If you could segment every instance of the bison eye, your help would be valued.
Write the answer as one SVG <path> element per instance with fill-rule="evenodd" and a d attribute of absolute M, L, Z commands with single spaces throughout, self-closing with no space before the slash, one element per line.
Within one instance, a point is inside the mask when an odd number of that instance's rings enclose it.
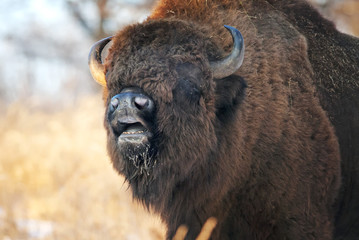
<path fill-rule="evenodd" d="M 201 93 L 197 86 L 194 83 L 187 79 L 181 79 L 177 84 L 173 92 L 174 97 L 175 101 L 184 104 L 196 104 L 200 101 Z"/>

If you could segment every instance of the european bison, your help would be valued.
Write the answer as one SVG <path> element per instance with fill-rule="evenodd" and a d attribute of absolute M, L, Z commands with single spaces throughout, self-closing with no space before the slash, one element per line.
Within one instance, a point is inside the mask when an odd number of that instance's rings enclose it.
<path fill-rule="evenodd" d="M 213 216 L 219 220 L 211 239 L 359 239 L 359 40 L 337 31 L 332 23 L 325 19 L 304 0 L 161 0 L 147 20 L 142 23 L 128 26 L 114 36 L 100 41 L 94 45 L 88 58 L 93 77 L 103 86 L 106 105 L 105 125 L 108 137 L 108 151 L 115 169 L 127 179 L 136 198 L 159 213 L 168 226 L 167 238 L 171 239 L 179 225 L 184 224 L 190 228 L 186 239 L 195 239 L 206 219 Z M 108 43 L 112 43 L 106 61 L 101 56 L 102 50 Z"/>

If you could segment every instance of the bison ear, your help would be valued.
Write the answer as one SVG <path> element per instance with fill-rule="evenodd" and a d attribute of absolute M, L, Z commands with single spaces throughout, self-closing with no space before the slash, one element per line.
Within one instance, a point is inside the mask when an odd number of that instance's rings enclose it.
<path fill-rule="evenodd" d="M 225 25 L 225 26 L 230 33 L 231 33 L 233 41 L 233 45 L 231 53 L 223 59 L 216 61 L 210 62 L 211 70 L 212 70 L 213 78 L 218 79 L 224 78 L 233 74 L 240 68 L 243 62 L 244 58 L 244 53 L 245 49 L 244 40 L 242 34 L 236 28 L 229 26 Z"/>
<path fill-rule="evenodd" d="M 236 110 L 245 97 L 245 91 L 247 87 L 246 81 L 241 77 L 237 75 L 232 75 L 222 79 L 216 80 L 216 115 L 221 121 L 228 120 L 233 116 Z"/>
<path fill-rule="evenodd" d="M 111 40 L 112 36 L 103 39 L 95 43 L 92 47 L 89 54 L 88 59 L 88 63 L 90 70 L 92 76 L 96 82 L 105 87 L 106 86 L 105 69 L 104 65 L 103 64 L 102 58 L 106 57 L 102 57 L 102 53 L 105 48 Z"/>

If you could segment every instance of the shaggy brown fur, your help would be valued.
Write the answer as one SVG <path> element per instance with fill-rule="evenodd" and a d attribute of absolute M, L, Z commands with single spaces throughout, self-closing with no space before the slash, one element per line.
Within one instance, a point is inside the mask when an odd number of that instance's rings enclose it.
<path fill-rule="evenodd" d="M 358 40 L 337 32 L 331 23 L 325 20 L 305 2 L 293 0 L 249 0 L 245 1 L 213 0 L 162 0 L 148 20 L 143 23 L 126 27 L 115 36 L 106 62 L 107 80 L 107 103 L 125 87 L 139 87 L 154 100 L 156 108 L 153 131 L 155 136 L 150 144 L 156 154 L 149 156 L 152 168 L 144 173 L 133 166 L 131 153 L 118 146 L 116 135 L 105 120 L 108 136 L 108 149 L 115 168 L 128 179 L 135 197 L 158 212 L 168 225 L 168 238 L 172 237 L 179 225 L 186 224 L 190 228 L 187 239 L 195 239 L 206 219 L 214 215 L 218 220 L 218 225 L 212 235 L 212 239 L 331 239 L 334 231 L 334 216 L 337 215 L 335 235 L 347 239 L 359 237 L 358 215 L 359 121 Z M 224 23 L 233 26 L 242 32 L 246 44 L 245 61 L 237 73 L 223 79 L 213 79 L 209 62 L 224 57 L 231 48 L 232 39 L 223 27 Z M 340 153 L 343 160 L 343 187 L 337 200 L 341 180 L 340 165 Z M 336 209 L 332 207 L 337 199 Z"/>

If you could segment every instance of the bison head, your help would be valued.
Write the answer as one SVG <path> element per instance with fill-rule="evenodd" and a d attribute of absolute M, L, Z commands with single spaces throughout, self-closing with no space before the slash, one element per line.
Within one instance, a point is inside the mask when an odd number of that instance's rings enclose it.
<path fill-rule="evenodd" d="M 220 164 L 216 159 L 225 137 L 225 131 L 230 131 L 231 117 L 243 97 L 246 84 L 240 76 L 235 74 L 242 63 L 244 51 L 243 39 L 239 31 L 231 27 L 225 26 L 232 33 L 233 45 L 231 52 L 227 54 L 217 37 L 212 36 L 209 29 L 195 24 L 177 20 L 154 20 L 127 27 L 112 38 L 102 40 L 95 44 L 90 53 L 89 64 L 93 77 L 105 87 L 106 111 L 105 122 L 108 138 L 108 150 L 115 169 L 126 177 L 133 189 L 134 195 L 148 203 L 156 201 L 160 195 L 166 194 L 171 195 L 174 189 L 189 183 L 193 186 L 204 181 L 208 184 L 210 175 L 215 178 L 215 171 L 220 172 Z M 111 45 L 106 61 L 101 55 L 102 50 L 110 41 Z M 199 175 L 207 179 L 198 179 Z"/>

